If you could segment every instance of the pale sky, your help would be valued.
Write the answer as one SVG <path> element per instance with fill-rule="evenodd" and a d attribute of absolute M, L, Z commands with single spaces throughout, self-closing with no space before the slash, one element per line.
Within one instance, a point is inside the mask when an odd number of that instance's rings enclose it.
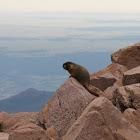
<path fill-rule="evenodd" d="M 135 12 L 140 13 L 140 0 L 0 0 L 0 12 L 49 12 L 47 11 L 54 12 Z"/>

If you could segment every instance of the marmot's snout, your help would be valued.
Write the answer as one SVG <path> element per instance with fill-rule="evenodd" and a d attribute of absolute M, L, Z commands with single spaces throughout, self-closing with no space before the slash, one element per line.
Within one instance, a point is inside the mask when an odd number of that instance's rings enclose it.
<path fill-rule="evenodd" d="M 63 63 L 63 67 L 66 71 L 67 70 L 67 66 L 64 64 Z"/>

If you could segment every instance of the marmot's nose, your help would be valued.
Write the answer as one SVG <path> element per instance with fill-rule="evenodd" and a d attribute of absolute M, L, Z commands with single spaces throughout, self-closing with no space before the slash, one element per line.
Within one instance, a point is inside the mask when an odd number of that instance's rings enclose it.
<path fill-rule="evenodd" d="M 63 64 L 63 67 L 66 71 L 66 65 Z"/>

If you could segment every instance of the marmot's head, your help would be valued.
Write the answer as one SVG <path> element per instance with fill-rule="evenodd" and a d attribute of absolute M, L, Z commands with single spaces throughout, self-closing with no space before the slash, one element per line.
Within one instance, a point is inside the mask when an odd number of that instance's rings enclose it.
<path fill-rule="evenodd" d="M 70 70 L 72 66 L 73 63 L 71 62 L 67 62 L 63 64 L 63 68 L 66 70 Z"/>

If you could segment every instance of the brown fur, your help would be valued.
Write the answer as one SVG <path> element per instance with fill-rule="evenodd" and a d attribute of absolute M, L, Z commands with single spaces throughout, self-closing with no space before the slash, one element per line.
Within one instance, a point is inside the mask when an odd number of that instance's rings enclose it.
<path fill-rule="evenodd" d="M 92 95 L 99 96 L 98 94 L 91 90 L 90 90 L 89 86 L 90 78 L 89 71 L 88 73 L 87 69 L 80 65 L 76 64 L 72 62 L 67 62 L 63 64 L 63 68 L 69 72 L 71 76 L 69 77 L 72 77 L 78 80 L 80 84 L 84 86 Z"/>
<path fill-rule="evenodd" d="M 63 68 L 68 71 L 71 75 L 71 77 L 73 77 L 79 81 L 79 83 L 81 83 L 89 92 L 89 83 L 90 79 L 89 72 L 88 73 L 87 69 L 80 65 L 76 64 L 72 62 L 67 62 L 63 64 Z"/>

